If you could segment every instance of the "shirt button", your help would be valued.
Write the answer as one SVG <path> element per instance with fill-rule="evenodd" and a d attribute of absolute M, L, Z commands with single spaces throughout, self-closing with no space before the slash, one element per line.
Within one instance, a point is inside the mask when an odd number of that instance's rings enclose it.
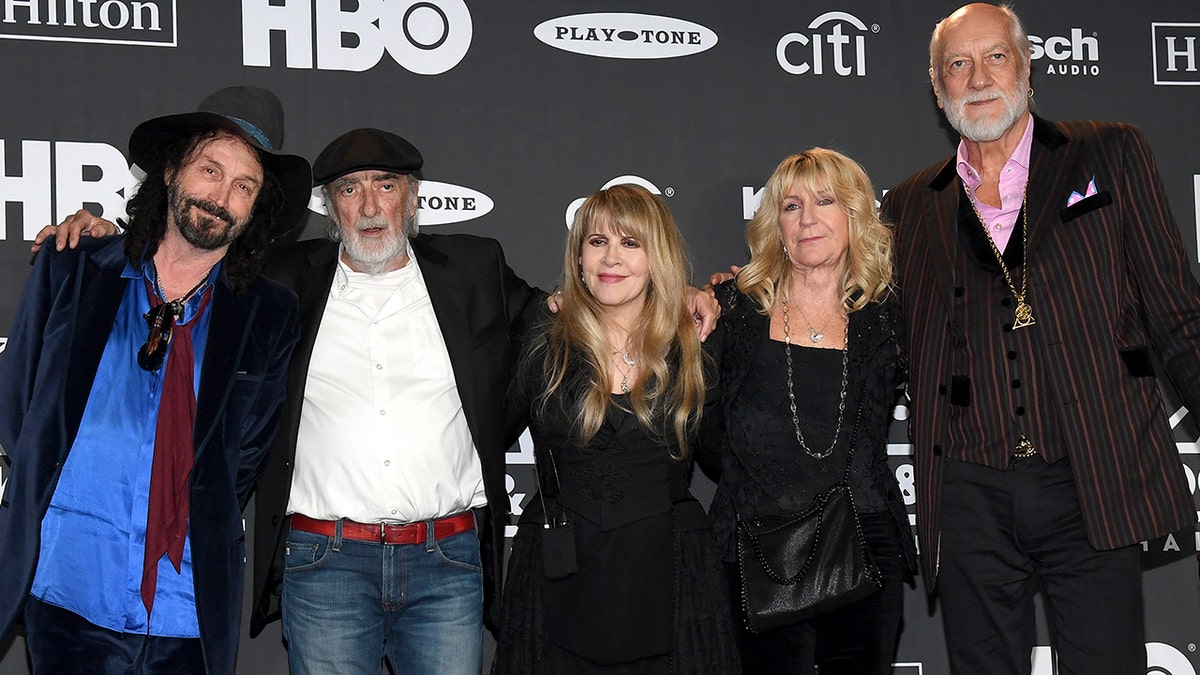
<path fill-rule="evenodd" d="M 1001 299 L 1000 303 L 1003 307 L 1007 307 L 1011 306 L 1012 302 L 1012 299 L 1008 297 L 1005 297 Z"/>
<path fill-rule="evenodd" d="M 397 514 L 397 510 L 396 509 L 392 509 L 391 512 L 392 515 L 396 515 Z"/>
<path fill-rule="evenodd" d="M 1016 360 L 1017 356 L 1017 352 L 1015 351 L 1008 351 L 1006 356 L 1010 360 Z"/>
<path fill-rule="evenodd" d="M 386 414 L 386 410 L 382 410 L 382 408 L 379 412 L 379 413 L 381 416 L 385 416 Z"/>
<path fill-rule="evenodd" d="M 1022 416 L 1025 415 L 1026 409 L 1022 406 L 1020 406 L 1015 409 L 1015 411 L 1018 416 Z"/>
<path fill-rule="evenodd" d="M 997 221 L 994 225 L 994 230 L 999 231 L 1003 229 L 1003 227 L 1002 223 L 998 222 Z"/>
<path fill-rule="evenodd" d="M 390 466 L 390 460 L 386 460 L 383 462 L 384 466 Z"/>
<path fill-rule="evenodd" d="M 1020 379 L 1013 379 L 1011 383 L 1012 388 L 1016 389 L 1020 388 L 1021 384 L 1021 383 Z"/>
<path fill-rule="evenodd" d="M 383 368 L 382 364 L 376 364 L 376 366 L 375 366 L 377 370 L 382 370 Z"/>

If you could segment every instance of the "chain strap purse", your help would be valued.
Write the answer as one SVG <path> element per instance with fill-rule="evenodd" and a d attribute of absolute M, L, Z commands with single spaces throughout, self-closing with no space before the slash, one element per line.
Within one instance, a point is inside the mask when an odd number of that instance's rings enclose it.
<path fill-rule="evenodd" d="M 862 406 L 861 395 L 843 480 L 818 496 L 810 507 L 798 514 L 780 518 L 737 519 L 736 547 L 743 615 L 748 629 L 755 633 L 805 620 L 867 597 L 882 588 L 882 576 L 872 558 L 855 509 L 848 479 Z"/>

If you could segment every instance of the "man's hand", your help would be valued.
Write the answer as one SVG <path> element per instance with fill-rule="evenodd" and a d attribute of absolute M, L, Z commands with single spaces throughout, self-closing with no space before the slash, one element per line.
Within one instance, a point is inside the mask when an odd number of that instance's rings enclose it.
<path fill-rule="evenodd" d="M 705 341 L 715 328 L 721 312 L 720 307 L 713 293 L 700 290 L 692 287 L 690 297 L 688 301 L 689 310 L 694 319 L 701 342 Z"/>
<path fill-rule="evenodd" d="M 61 251 L 68 247 L 77 248 L 81 236 L 100 237 L 116 234 L 117 230 L 115 223 L 93 215 L 85 209 L 81 209 L 74 214 L 69 216 L 56 226 L 50 225 L 43 228 L 35 237 L 31 250 L 35 255 L 47 240 L 53 236 L 56 250 Z"/>
<path fill-rule="evenodd" d="M 547 307 L 552 314 L 557 314 L 563 304 L 563 295 L 561 290 L 556 290 L 547 296 L 546 301 Z"/>
<path fill-rule="evenodd" d="M 709 285 L 703 289 L 711 293 L 714 286 L 734 278 L 740 271 L 743 267 L 736 265 L 730 265 L 730 273 L 721 272 L 712 274 L 710 277 Z"/>

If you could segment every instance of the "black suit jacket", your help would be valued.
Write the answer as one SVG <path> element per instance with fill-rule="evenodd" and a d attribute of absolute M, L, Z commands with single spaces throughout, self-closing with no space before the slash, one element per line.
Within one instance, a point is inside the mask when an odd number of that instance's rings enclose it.
<path fill-rule="evenodd" d="M 1036 446 L 1070 458 L 1090 541 L 1098 550 L 1121 547 L 1194 525 L 1196 516 L 1151 364 L 1152 350 L 1193 414 L 1200 413 L 1200 286 L 1190 271 L 1178 228 L 1169 210 L 1149 148 L 1140 130 L 1128 125 L 1093 122 L 1054 123 L 1035 117 L 1027 193 L 1029 293 L 1037 325 L 1011 332 L 1000 327 L 1014 317 L 1011 301 L 984 302 L 979 265 L 987 257 L 973 254 L 959 231 L 961 186 L 953 158 L 925 169 L 888 192 L 881 208 L 895 227 L 897 272 L 909 335 L 911 416 L 909 426 L 915 456 L 918 525 L 923 569 L 932 590 L 937 570 L 941 500 L 941 462 L 944 452 L 985 464 L 997 454 L 986 446 L 1014 447 L 1011 425 L 1027 424 Z M 1067 207 L 1071 191 L 1082 192 L 1093 178 L 1100 193 Z M 1023 382 L 1005 377 L 1009 362 L 1026 372 Z M 1005 287 L 1002 277 L 991 276 L 991 289 Z M 1014 408 L 1014 400 L 1028 400 L 1028 409 Z"/>
<path fill-rule="evenodd" d="M 126 263 L 123 237 L 81 241 L 78 249 L 59 252 L 49 247 L 40 255 L 22 295 L 7 350 L 0 359 L 0 442 L 12 462 L 12 474 L 0 506 L 0 543 L 5 568 L 0 577 L 0 637 L 6 635 L 30 590 L 40 546 L 40 525 L 76 435 L 127 280 L 120 278 Z M 209 673 L 234 672 L 241 619 L 245 534 L 240 510 L 263 465 L 279 417 L 286 364 L 297 337 L 295 295 L 275 283 L 260 278 L 245 295 L 236 295 L 223 274 L 213 285 L 210 325 L 197 396 L 194 435 L 195 458 L 189 484 L 190 507 L 189 530 L 193 560 L 196 605 L 206 668 Z"/>
<path fill-rule="evenodd" d="M 540 310 L 542 294 L 524 283 L 506 264 L 501 247 L 495 240 L 467 235 L 420 235 L 411 239 L 448 352 L 467 422 L 482 465 L 488 504 L 479 535 L 484 571 L 485 619 L 494 626 L 499 586 L 502 575 L 504 526 L 508 523 L 510 510 L 505 480 L 505 454 L 520 431 L 506 422 L 505 401 L 516 355 L 512 336 Z M 278 617 L 287 524 L 286 512 L 308 366 L 337 263 L 338 244 L 324 240 L 309 240 L 286 246 L 271 255 L 266 273 L 295 291 L 300 299 L 300 338 L 288 370 L 287 394 L 279 432 L 265 472 L 257 483 L 253 599 L 250 635 L 255 637 L 266 624 Z"/>

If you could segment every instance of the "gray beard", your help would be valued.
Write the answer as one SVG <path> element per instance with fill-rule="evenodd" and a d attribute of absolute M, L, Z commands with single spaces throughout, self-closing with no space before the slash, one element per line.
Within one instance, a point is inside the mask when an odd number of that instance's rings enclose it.
<path fill-rule="evenodd" d="M 968 119 L 965 108 L 967 104 L 973 101 L 972 96 L 968 94 L 959 99 L 949 101 L 944 107 L 944 112 L 949 123 L 961 136 L 970 141 L 979 142 L 995 141 L 1022 118 L 1029 110 L 1027 102 L 1029 90 L 1028 84 L 1021 82 L 1015 92 L 1001 92 L 1001 98 L 1004 108 L 999 116 L 991 120 L 985 119 L 974 121 Z M 947 99 L 943 91 L 943 100 Z"/>

